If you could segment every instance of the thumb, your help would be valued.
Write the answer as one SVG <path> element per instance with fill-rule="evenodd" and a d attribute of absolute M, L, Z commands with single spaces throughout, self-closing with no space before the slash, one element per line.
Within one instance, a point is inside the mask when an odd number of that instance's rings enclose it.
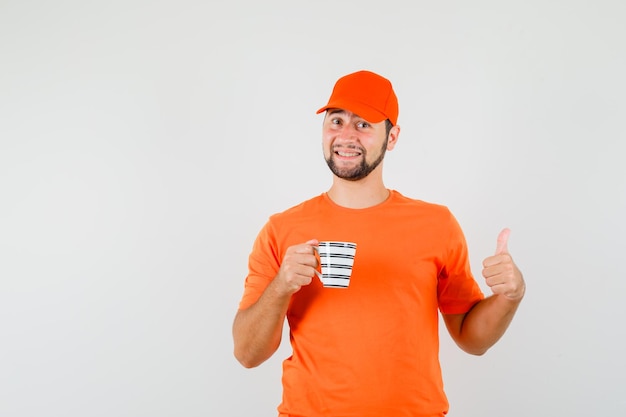
<path fill-rule="evenodd" d="M 506 228 L 505 227 L 500 233 L 497 239 L 497 242 L 496 255 L 505 254 L 503 253 L 508 253 L 508 241 L 510 233 L 510 229 Z"/>

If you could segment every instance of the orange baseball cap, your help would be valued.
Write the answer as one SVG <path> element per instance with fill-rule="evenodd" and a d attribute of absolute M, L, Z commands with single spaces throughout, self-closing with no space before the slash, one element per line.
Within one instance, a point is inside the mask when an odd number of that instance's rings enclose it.
<path fill-rule="evenodd" d="M 332 108 L 343 109 L 358 115 L 371 123 L 377 123 L 389 119 L 392 125 L 396 125 L 399 111 L 397 98 L 393 89 L 391 82 L 385 78 L 372 72 L 363 70 L 346 75 L 338 79 L 334 86 L 332 93 L 327 104 L 318 110 L 317 114 Z"/>

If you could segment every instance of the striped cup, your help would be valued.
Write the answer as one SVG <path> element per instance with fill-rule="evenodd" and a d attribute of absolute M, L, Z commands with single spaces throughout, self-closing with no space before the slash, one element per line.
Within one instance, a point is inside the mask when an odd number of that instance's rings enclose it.
<path fill-rule="evenodd" d="M 356 243 L 339 241 L 321 241 L 316 248 L 320 258 L 321 274 L 318 270 L 316 273 L 324 287 L 341 288 L 347 288 L 349 284 L 355 255 L 356 249 Z"/>

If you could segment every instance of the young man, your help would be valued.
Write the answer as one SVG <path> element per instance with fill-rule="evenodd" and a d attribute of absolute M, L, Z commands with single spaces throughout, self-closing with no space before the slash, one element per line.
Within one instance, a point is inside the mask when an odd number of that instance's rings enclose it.
<path fill-rule="evenodd" d="M 325 112 L 322 134 L 324 156 L 333 174 L 333 184 L 327 192 L 271 217 L 256 239 L 249 260 L 249 270 L 242 299 L 233 326 L 235 357 L 246 367 L 258 366 L 272 355 L 280 345 L 284 319 L 288 320 L 293 354 L 283 364 L 283 400 L 278 409 L 280 417 L 294 416 L 317 417 L 443 416 L 448 410 L 439 363 L 438 312 L 442 314 L 448 331 L 460 348 L 469 353 L 479 355 L 485 353 L 505 332 L 524 294 L 525 284 L 507 249 L 508 228 L 498 237 L 496 254 L 484 260 L 483 275 L 493 294 L 485 298 L 470 270 L 466 243 L 458 223 L 446 207 L 408 198 L 384 186 L 382 171 L 385 152 L 394 149 L 399 137 L 397 99 L 390 81 L 370 71 L 360 71 L 339 78 L 328 101 L 317 113 Z M 314 247 L 322 240 L 350 241 L 358 244 L 349 285 L 346 289 L 325 288 L 315 274 L 319 264 Z"/>

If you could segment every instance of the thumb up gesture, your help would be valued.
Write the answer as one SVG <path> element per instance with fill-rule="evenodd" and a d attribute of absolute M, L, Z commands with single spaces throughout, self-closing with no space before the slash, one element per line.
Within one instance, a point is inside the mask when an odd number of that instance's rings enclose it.
<path fill-rule="evenodd" d="M 502 295 L 512 300 L 521 300 L 525 291 L 525 285 L 522 274 L 513 261 L 508 249 L 508 241 L 510 233 L 510 229 L 506 228 L 500 232 L 497 241 L 497 246 L 495 255 L 486 258 L 483 262 L 483 269 L 482 273 L 486 283 L 491 289 L 494 294 Z"/>

